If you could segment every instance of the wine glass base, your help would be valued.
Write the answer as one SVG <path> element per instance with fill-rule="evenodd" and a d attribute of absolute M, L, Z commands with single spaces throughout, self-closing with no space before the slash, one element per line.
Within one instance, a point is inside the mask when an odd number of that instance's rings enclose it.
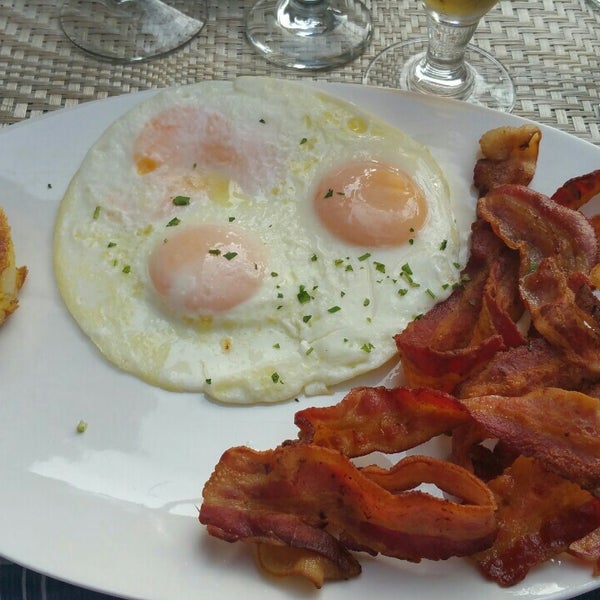
<path fill-rule="evenodd" d="M 293 0 L 289 2 L 278 0 L 260 0 L 247 12 L 245 24 L 247 39 L 251 46 L 269 62 L 278 66 L 303 70 L 319 70 L 337 67 L 352 61 L 364 52 L 372 37 L 372 25 L 369 11 L 363 3 L 356 0 L 332 0 L 321 2 L 307 3 L 304 14 L 297 15 Z M 318 7 L 321 3 L 325 8 Z"/>
<path fill-rule="evenodd" d="M 487 52 L 469 43 L 465 54 L 467 66 L 472 76 L 472 85 L 465 91 L 458 92 L 450 88 L 438 87 L 432 95 L 460 100 L 498 110 L 509 112 L 513 109 L 515 100 L 514 86 L 509 74 L 500 62 Z M 409 75 L 414 66 L 425 54 L 429 41 L 424 38 L 393 44 L 374 57 L 363 76 L 363 83 L 370 85 L 417 91 L 422 91 L 410 83 Z"/>
<path fill-rule="evenodd" d="M 66 36 L 79 48 L 95 56 L 119 62 L 130 62 L 146 60 L 168 54 L 186 44 L 198 34 L 206 22 L 206 14 L 205 3 L 198 0 L 66 0 L 62 3 L 59 19 L 61 27 Z"/>

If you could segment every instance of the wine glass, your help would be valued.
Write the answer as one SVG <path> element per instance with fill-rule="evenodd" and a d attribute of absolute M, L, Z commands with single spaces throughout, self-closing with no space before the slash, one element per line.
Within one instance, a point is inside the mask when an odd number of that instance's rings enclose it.
<path fill-rule="evenodd" d="M 59 13 L 59 20 L 62 30 L 71 41 L 80 48 L 96 56 L 122 62 L 140 61 L 164 55 L 184 45 L 200 32 L 206 22 L 205 2 L 193 0 L 64 0 Z"/>
<path fill-rule="evenodd" d="M 372 36 L 371 17 L 369 11 L 363 3 L 357 0 L 259 0 L 247 12 L 245 20 L 245 29 L 247 40 L 268 61 L 279 66 L 298 69 L 317 70 L 340 66 L 358 57 L 368 45 Z"/>
<path fill-rule="evenodd" d="M 500 62 L 487 52 L 469 43 L 482 17 L 496 4 L 498 0 L 423 0 L 427 15 L 428 38 L 396 43 L 380 52 L 372 61 L 364 74 L 363 83 L 410 90 L 443 97 L 462 100 L 500 110 L 510 112 L 514 104 L 514 88 L 509 74 Z"/>

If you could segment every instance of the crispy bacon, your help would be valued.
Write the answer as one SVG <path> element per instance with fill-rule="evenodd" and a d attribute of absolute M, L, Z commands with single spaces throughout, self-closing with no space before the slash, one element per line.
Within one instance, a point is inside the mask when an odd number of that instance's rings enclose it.
<path fill-rule="evenodd" d="M 569 547 L 569 552 L 573 555 L 582 560 L 592 563 L 593 567 L 593 574 L 596 576 L 600 575 L 600 527 L 578 540 L 572 543 Z"/>
<path fill-rule="evenodd" d="M 295 423 L 300 429 L 298 436 L 301 443 L 317 445 L 335 449 L 349 457 L 361 456 L 374 451 L 393 453 L 410 449 L 440 434 L 451 431 L 454 427 L 471 420 L 468 411 L 454 398 L 445 393 L 429 389 L 417 389 L 401 388 L 389 389 L 382 387 L 359 387 L 351 390 L 339 404 L 324 408 L 309 408 L 296 413 Z"/>
<path fill-rule="evenodd" d="M 485 396 L 461 400 L 475 420 L 489 432 L 490 436 L 504 440 L 524 455 L 536 457 L 549 469 L 576 483 L 596 494 L 600 494 L 600 400 L 576 391 L 568 391 L 557 388 L 539 388 L 521 397 Z"/>
<path fill-rule="evenodd" d="M 543 258 L 553 258 L 561 270 L 568 273 L 575 272 L 587 273 L 595 263 L 597 252 L 597 243 L 595 233 L 589 222 L 581 213 L 559 205 L 545 196 L 523 186 L 507 185 L 496 189 L 478 201 L 478 215 L 492 225 L 493 230 L 509 247 L 519 251 L 521 259 L 521 276 L 525 277 L 536 269 Z"/>
<path fill-rule="evenodd" d="M 590 285 L 587 275 L 594 264 L 598 252 L 596 235 L 588 220 L 579 212 L 559 205 L 541 194 L 519 186 L 502 186 L 478 201 L 478 214 L 490 224 L 498 236 L 510 247 L 519 251 L 521 261 L 519 285 L 522 299 L 529 310 L 535 329 L 550 343 L 561 350 L 567 361 L 579 367 L 587 369 L 592 376 L 600 375 L 600 325 L 590 310 L 598 307 L 590 302 L 584 307 L 577 296 L 590 298 L 592 293 L 584 293 L 581 288 Z"/>
<path fill-rule="evenodd" d="M 578 209 L 587 203 L 595 196 L 600 193 L 600 169 L 595 171 L 570 179 L 561 186 L 551 197 L 555 202 L 573 209 Z"/>
<path fill-rule="evenodd" d="M 340 545 L 339 552 L 343 559 L 336 562 L 321 553 L 310 550 L 274 543 L 266 543 L 262 542 L 256 544 L 256 552 L 258 563 L 265 572 L 278 577 L 301 576 L 312 582 L 315 587 L 320 589 L 326 580 L 344 580 L 358 576 L 361 572 L 361 565 L 351 554 Z"/>
<path fill-rule="evenodd" d="M 454 392 L 460 398 L 466 398 L 494 394 L 504 396 L 520 396 L 541 387 L 557 387 L 567 389 L 576 389 L 584 383 L 587 369 L 575 366 L 566 361 L 564 355 L 556 348 L 552 346 L 543 338 L 537 337 L 529 340 L 526 344 L 499 352 L 491 359 L 485 367 L 462 382 Z"/>
<path fill-rule="evenodd" d="M 570 544 L 586 535 L 600 525 L 600 502 L 575 484 L 547 471 L 538 461 L 521 456 L 499 477 L 488 483 L 496 497 L 499 508 L 498 516 L 500 524 L 498 536 L 490 548 L 474 555 L 474 560 L 484 575 L 502 586 L 511 586 L 522 580 L 533 567 L 568 549 Z"/>
<path fill-rule="evenodd" d="M 415 387 L 432 387 L 449 392 L 463 379 L 486 362 L 499 350 L 524 341 L 513 322 L 519 317 L 522 307 L 516 297 L 516 263 L 511 253 L 492 232 L 488 225 L 481 221 L 476 221 L 472 230 L 470 258 L 462 274 L 462 284 L 446 301 L 439 303 L 423 317 L 410 323 L 395 339 L 401 358 L 408 385 Z"/>
<path fill-rule="evenodd" d="M 540 129 L 533 125 L 525 125 L 520 127 L 512 127 L 506 126 L 490 130 L 483 135 L 479 142 L 483 157 L 477 161 L 474 170 L 474 183 L 480 194 L 484 195 L 494 188 L 504 184 L 511 183 L 526 185 L 530 183 L 535 173 L 542 134 Z"/>
<path fill-rule="evenodd" d="M 399 462 L 387 475 L 387 485 L 380 479 L 385 476 L 378 471 L 368 470 L 364 473 L 339 452 L 313 445 L 284 445 L 273 450 L 256 451 L 246 447 L 231 448 L 224 453 L 204 488 L 199 520 L 206 525 L 209 533 L 227 541 L 245 540 L 254 542 L 283 544 L 316 552 L 337 563 L 344 559 L 339 543 L 347 549 L 383 554 L 412 561 L 424 558 L 436 560 L 471 554 L 488 547 L 496 535 L 495 502 L 491 493 L 483 483 L 464 469 L 453 465 L 450 478 L 448 463 L 427 457 L 410 457 Z M 457 503 L 418 491 L 396 491 L 420 483 L 424 479 L 463 496 L 464 503 Z"/>

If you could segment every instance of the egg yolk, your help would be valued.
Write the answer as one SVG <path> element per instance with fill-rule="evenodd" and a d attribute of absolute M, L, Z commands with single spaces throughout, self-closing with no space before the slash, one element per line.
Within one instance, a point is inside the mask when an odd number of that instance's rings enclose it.
<path fill-rule="evenodd" d="M 378 247 L 398 246 L 406 243 L 415 236 L 424 224 L 427 214 L 427 204 L 423 192 L 408 174 L 392 166 L 373 161 L 357 161 L 345 165 L 329 173 L 319 181 L 314 198 L 315 210 L 322 224 L 335 236 L 351 244 Z"/>
<path fill-rule="evenodd" d="M 156 246 L 149 258 L 149 276 L 155 290 L 168 310 L 173 313 L 195 316 L 227 311 L 249 299 L 261 285 L 264 276 L 266 259 L 264 247 L 260 241 L 243 229 L 226 226 L 205 224 L 178 230 Z"/>

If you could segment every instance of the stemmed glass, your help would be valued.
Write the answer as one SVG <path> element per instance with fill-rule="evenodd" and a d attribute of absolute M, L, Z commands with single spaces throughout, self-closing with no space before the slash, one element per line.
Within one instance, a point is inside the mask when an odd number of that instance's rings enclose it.
<path fill-rule="evenodd" d="M 247 40 L 268 61 L 276 65 L 290 68 L 314 70 L 331 68 L 342 65 L 358 57 L 368 45 L 372 36 L 371 16 L 365 5 L 357 0 L 258 0 L 247 13 L 245 20 L 245 29 Z"/>
<path fill-rule="evenodd" d="M 514 104 L 514 88 L 509 74 L 500 62 L 487 52 L 469 43 L 482 17 L 496 4 L 498 0 L 423 0 L 427 15 L 428 38 L 396 43 L 380 52 L 371 62 L 363 78 L 363 83 L 412 90 L 433 95 L 462 100 L 500 110 L 511 111 Z"/>
<path fill-rule="evenodd" d="M 140 61 L 164 55 L 184 45 L 200 32 L 206 22 L 205 2 L 195 0 L 64 0 L 59 13 L 59 20 L 62 30 L 73 43 L 82 49 L 96 56 L 122 62 Z"/>

